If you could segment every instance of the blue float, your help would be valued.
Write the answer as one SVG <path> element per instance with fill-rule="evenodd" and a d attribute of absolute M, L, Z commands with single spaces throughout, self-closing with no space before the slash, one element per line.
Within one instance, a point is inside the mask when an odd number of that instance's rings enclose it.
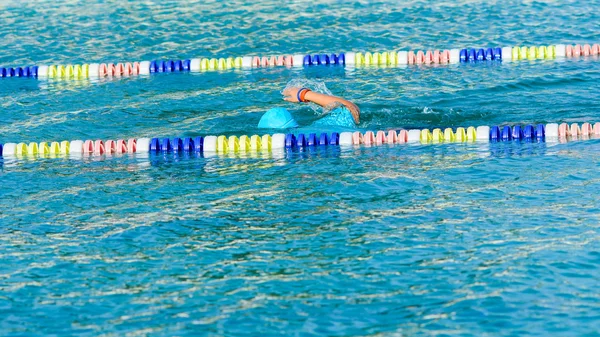
<path fill-rule="evenodd" d="M 296 146 L 296 137 L 292 134 L 286 134 L 285 141 L 285 147 L 288 148 L 292 148 Z"/>
<path fill-rule="evenodd" d="M 306 139 L 304 134 L 298 134 L 296 138 L 296 145 L 297 147 L 302 148 L 306 147 L 307 143 Z"/>
<path fill-rule="evenodd" d="M 153 73 L 158 72 L 158 66 L 156 61 L 152 61 L 151 60 L 149 69 L 150 73 Z"/>
<path fill-rule="evenodd" d="M 321 56 L 316 54 L 314 56 L 313 54 L 312 63 L 314 65 L 321 65 L 322 63 Z"/>
<path fill-rule="evenodd" d="M 492 126 L 490 129 L 490 140 L 494 142 L 497 141 L 499 141 L 501 138 L 500 134 L 500 130 L 498 126 Z"/>
<path fill-rule="evenodd" d="M 172 148 L 173 152 L 179 152 L 183 151 L 183 142 L 181 138 L 174 138 L 172 142 Z"/>
<path fill-rule="evenodd" d="M 150 142 L 150 146 L 149 151 L 152 152 L 152 151 L 156 152 L 160 151 L 160 146 L 159 139 L 157 138 L 152 138 Z"/>
<path fill-rule="evenodd" d="M 322 146 L 327 146 L 328 144 L 328 137 L 327 133 L 321 133 L 319 139 L 319 145 Z"/>
<path fill-rule="evenodd" d="M 175 60 L 177 61 L 172 61 L 173 67 L 173 71 L 176 72 L 181 72 L 183 68 L 183 65 L 181 60 Z"/>
<path fill-rule="evenodd" d="M 330 141 L 329 144 L 332 145 L 339 145 L 339 140 L 340 136 L 339 133 L 335 132 L 334 131 L 331 135 Z"/>
<path fill-rule="evenodd" d="M 523 131 L 520 125 L 517 125 L 513 127 L 512 134 L 512 138 L 516 140 L 521 140 L 523 137 Z"/>
<path fill-rule="evenodd" d="M 317 138 L 315 133 L 310 133 L 307 140 L 307 146 L 316 146 L 317 144 Z"/>
<path fill-rule="evenodd" d="M 533 125 L 529 124 L 530 125 L 526 125 L 523 132 L 523 138 L 527 141 L 533 140 L 535 137 L 535 130 Z"/>
<path fill-rule="evenodd" d="M 503 141 L 508 141 L 512 140 L 512 131 L 510 127 L 511 126 L 504 126 L 502 130 L 501 137 Z"/>
<path fill-rule="evenodd" d="M 194 148 L 196 152 L 203 152 L 204 137 L 200 136 L 199 136 L 194 139 Z"/>
<path fill-rule="evenodd" d="M 485 57 L 485 53 L 484 49 L 478 49 L 476 55 L 476 60 L 480 61 L 484 61 L 486 59 Z"/>
<path fill-rule="evenodd" d="M 472 62 L 476 61 L 476 51 L 473 49 L 469 49 L 468 52 L 468 59 L 471 63 Z"/>
<path fill-rule="evenodd" d="M 538 124 L 536 128 L 536 138 L 539 140 L 543 140 L 545 137 L 545 128 L 543 124 Z"/>
<path fill-rule="evenodd" d="M 164 138 L 163 140 L 162 138 L 160 150 L 163 152 L 167 152 L 172 151 L 173 147 L 172 148 L 171 140 L 168 138 Z"/>
<path fill-rule="evenodd" d="M 494 55 L 493 50 L 492 48 L 487 48 L 485 51 L 485 59 L 488 60 L 492 60 L 494 59 Z"/>
<path fill-rule="evenodd" d="M 337 55 L 336 54 L 332 54 L 329 56 L 331 64 L 339 64 L 339 60 Z"/>
<path fill-rule="evenodd" d="M 463 62 L 467 62 L 468 60 L 467 49 L 463 49 L 461 50 L 460 51 L 460 61 Z"/>
<path fill-rule="evenodd" d="M 175 63 L 173 61 L 169 60 L 168 60 L 163 63 L 164 64 L 163 69 L 164 72 L 173 72 L 175 68 Z"/>
<path fill-rule="evenodd" d="M 194 150 L 194 141 L 189 137 L 187 137 L 183 139 L 182 150 L 185 152 L 193 152 Z"/>
<path fill-rule="evenodd" d="M 494 60 L 501 60 L 502 58 L 502 48 L 498 47 L 496 48 L 494 48 L 494 53 L 493 51 L 494 56 Z"/>
<path fill-rule="evenodd" d="M 303 64 L 304 66 L 308 66 L 312 65 L 312 59 L 310 55 L 305 55 L 303 59 Z"/>

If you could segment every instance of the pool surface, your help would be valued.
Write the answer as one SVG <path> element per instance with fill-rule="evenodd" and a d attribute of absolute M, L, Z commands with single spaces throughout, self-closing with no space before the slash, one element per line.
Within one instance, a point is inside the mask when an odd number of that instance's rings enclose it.
<path fill-rule="evenodd" d="M 0 336 L 413 336 L 596 336 L 600 330 L 600 194 L 600 139 L 564 143 L 510 142 L 340 148 L 330 147 L 285 153 L 202 157 L 194 155 L 158 154 L 35 159 L 0 159 Z M 474 63 L 441 66 L 268 68 L 165 74 L 117 79 L 71 80 L 0 78 L 0 143 L 59 140 L 254 134 L 262 112 L 279 105 L 290 109 L 302 126 L 317 118 L 309 107 L 282 102 L 280 92 L 290 80 L 306 79 L 324 83 L 332 92 L 354 101 L 363 109 L 359 130 L 600 121 L 599 57 L 573 59 Z M 598 42 L 599 2 L 416 2 L 304 1 L 152 2 L 134 1 L 63 1 L 11 1 L 2 3 L 0 66 L 108 62 L 324 52 L 411 50 Z"/>

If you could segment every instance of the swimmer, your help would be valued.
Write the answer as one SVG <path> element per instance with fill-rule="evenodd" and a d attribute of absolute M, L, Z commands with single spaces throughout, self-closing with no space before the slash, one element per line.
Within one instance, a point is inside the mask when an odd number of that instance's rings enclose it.
<path fill-rule="evenodd" d="M 354 128 L 360 123 L 360 109 L 352 102 L 340 97 L 315 92 L 307 88 L 289 87 L 284 89 L 282 93 L 285 101 L 294 103 L 305 102 L 311 102 L 323 107 L 326 111 L 323 116 L 311 124 L 311 126 L 335 126 L 347 128 Z M 272 108 L 265 113 L 261 118 L 258 125 L 259 128 L 265 128 L 282 129 L 298 127 L 298 124 L 286 108 Z"/>

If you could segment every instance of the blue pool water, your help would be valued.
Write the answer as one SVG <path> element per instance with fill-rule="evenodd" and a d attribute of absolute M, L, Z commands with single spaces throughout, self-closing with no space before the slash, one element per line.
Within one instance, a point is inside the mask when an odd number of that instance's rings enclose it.
<path fill-rule="evenodd" d="M 172 155 L 0 160 L 0 335 L 165 336 L 285 336 L 292 335 L 363 336 L 448 335 L 481 336 L 597 335 L 599 330 L 600 266 L 599 140 L 561 144 L 529 143 L 419 145 L 345 149 L 333 148 L 287 154 L 201 158 Z M 66 81 L 62 80 L 0 79 L 0 142 L 256 133 L 261 113 L 281 105 L 293 111 L 301 125 L 309 124 L 315 117 L 311 109 L 282 102 L 279 91 L 292 79 L 322 80 L 331 91 L 355 101 L 362 109 L 361 130 L 372 129 L 598 121 L 600 60 L 591 57 L 556 61 L 532 61 L 395 68 L 316 67 L 307 69 L 274 68 L 201 73 L 163 74 L 141 78 Z M 8 2 L 2 4 L 0 65 L 57 64 L 260 54 L 393 50 L 599 42 L 597 1 L 551 3 L 529 2 L 345 2 L 205 1 L 152 3 L 137 1 Z"/>

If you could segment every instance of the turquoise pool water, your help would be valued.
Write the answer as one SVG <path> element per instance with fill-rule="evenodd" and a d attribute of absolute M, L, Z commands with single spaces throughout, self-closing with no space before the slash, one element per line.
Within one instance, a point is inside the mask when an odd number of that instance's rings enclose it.
<path fill-rule="evenodd" d="M 346 149 L 331 148 L 273 156 L 199 158 L 173 155 L 97 157 L 74 159 L 0 160 L 0 336 L 58 335 L 107 336 L 287 335 L 370 336 L 439 335 L 486 336 L 597 335 L 600 285 L 599 140 L 562 144 L 528 143 L 420 145 Z M 89 81 L 0 79 L 0 142 L 256 133 L 261 112 L 280 105 L 292 110 L 303 125 L 315 119 L 311 110 L 282 102 L 279 92 L 290 80 L 304 78 L 324 82 L 331 91 L 355 101 L 362 109 L 361 129 L 372 129 L 598 121 L 600 60 L 592 57 L 565 60 L 390 68 L 317 67 L 306 69 L 274 68 Z M 164 2 L 160 4 L 137 1 L 56 2 L 2 2 L 0 65 L 56 64 L 306 52 L 333 52 L 598 42 L 598 2 L 541 3 L 495 2 L 320 2 Z"/>

